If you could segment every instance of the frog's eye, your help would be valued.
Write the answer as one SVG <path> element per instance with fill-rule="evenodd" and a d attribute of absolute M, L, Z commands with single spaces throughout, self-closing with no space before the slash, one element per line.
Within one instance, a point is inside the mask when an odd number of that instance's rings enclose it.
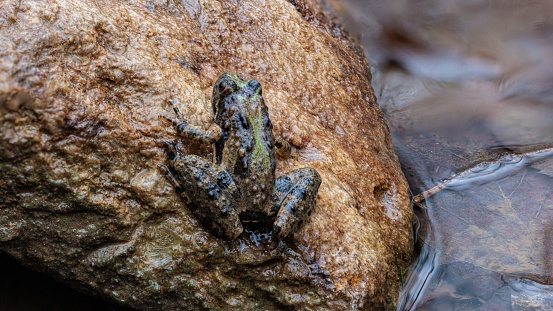
<path fill-rule="evenodd" d="M 253 79 L 248 81 L 248 88 L 250 88 L 254 93 L 257 92 L 257 94 L 261 95 L 262 93 L 261 85 L 257 80 Z"/>
<path fill-rule="evenodd" d="M 236 89 L 236 85 L 234 81 L 230 80 L 224 80 L 220 82 L 218 86 L 219 92 L 222 95 L 227 95 L 231 93 Z"/>

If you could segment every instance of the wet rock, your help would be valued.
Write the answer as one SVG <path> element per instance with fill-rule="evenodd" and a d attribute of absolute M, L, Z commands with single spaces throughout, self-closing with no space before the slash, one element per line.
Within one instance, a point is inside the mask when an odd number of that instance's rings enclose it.
<path fill-rule="evenodd" d="M 82 291 L 144 310 L 207 309 L 393 309 L 402 276 L 411 258 L 411 215 L 405 182 L 391 144 L 386 122 L 378 109 L 370 83 L 370 72 L 361 49 L 346 36 L 333 17 L 314 1 L 196 1 L 5 1 L 0 7 L 0 248 L 27 265 Z M 277 174 L 305 166 L 315 167 L 323 177 L 317 204 L 308 222 L 289 239 L 279 240 L 261 228 L 250 228 L 233 243 L 216 238 L 199 223 L 156 166 L 167 162 L 162 145 L 176 136 L 173 129 L 157 116 L 172 114 L 168 100 L 173 99 L 192 124 L 209 126 L 211 87 L 217 77 L 226 70 L 261 81 L 275 131 L 295 146 L 290 159 L 278 159 Z M 209 148 L 184 144 L 184 150 L 207 156 Z"/>

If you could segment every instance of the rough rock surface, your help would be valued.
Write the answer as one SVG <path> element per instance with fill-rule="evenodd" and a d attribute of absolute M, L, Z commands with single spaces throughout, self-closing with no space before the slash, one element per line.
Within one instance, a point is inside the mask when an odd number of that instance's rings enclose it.
<path fill-rule="evenodd" d="M 393 309 L 402 275 L 412 256 L 411 217 L 406 184 L 393 150 L 385 120 L 377 107 L 370 83 L 370 72 L 361 49 L 350 41 L 329 13 L 314 1 L 199 1 L 103 1 L 95 0 L 24 1 L 4 0 L 0 9 L 0 208 L 0 248 L 27 265 L 44 272 L 80 290 L 140 309 L 268 309 Z M 166 162 L 162 143 L 175 138 L 175 131 L 157 116 L 172 114 L 168 101 L 173 98 L 191 123 L 208 126 L 211 118 L 210 97 L 213 81 L 224 71 L 236 72 L 245 78 L 253 77 L 261 81 L 275 131 L 297 147 L 291 159 L 278 159 L 277 173 L 308 165 L 317 169 L 323 178 L 318 201 L 309 221 L 290 239 L 278 240 L 268 232 L 249 230 L 233 243 L 217 239 L 202 227 L 156 166 Z M 189 153 L 208 154 L 210 149 L 186 145 Z"/>

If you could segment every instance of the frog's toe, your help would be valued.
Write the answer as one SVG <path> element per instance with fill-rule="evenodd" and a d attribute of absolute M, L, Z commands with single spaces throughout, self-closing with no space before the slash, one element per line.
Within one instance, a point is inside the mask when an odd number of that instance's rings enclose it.
<path fill-rule="evenodd" d="M 274 232 L 280 237 L 285 237 L 296 231 L 302 224 L 305 219 L 310 215 L 312 210 L 315 205 L 317 192 L 321 182 L 321 177 L 315 169 L 311 168 L 302 168 L 287 174 L 294 181 L 290 186 L 289 190 L 284 198 L 280 203 L 280 208 L 278 212 L 277 217 L 273 225 Z"/>

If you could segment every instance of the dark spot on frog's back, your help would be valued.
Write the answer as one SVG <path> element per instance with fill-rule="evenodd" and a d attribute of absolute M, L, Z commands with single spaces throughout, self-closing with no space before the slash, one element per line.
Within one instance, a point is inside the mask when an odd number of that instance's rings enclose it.
<path fill-rule="evenodd" d="M 243 111 L 241 109 L 240 111 L 236 113 L 236 118 L 237 118 L 241 125 L 244 129 L 248 129 L 249 127 L 249 123 Z"/>
<path fill-rule="evenodd" d="M 241 135 L 241 139 L 240 143 L 242 148 L 244 148 L 249 151 L 252 150 L 253 146 L 253 135 L 250 134 L 252 133 L 245 132 L 245 133 Z"/>
<path fill-rule="evenodd" d="M 233 170 L 233 174 L 236 175 L 243 175 L 247 174 L 250 164 L 249 157 L 242 157 L 244 158 L 239 158 L 235 163 Z"/>

